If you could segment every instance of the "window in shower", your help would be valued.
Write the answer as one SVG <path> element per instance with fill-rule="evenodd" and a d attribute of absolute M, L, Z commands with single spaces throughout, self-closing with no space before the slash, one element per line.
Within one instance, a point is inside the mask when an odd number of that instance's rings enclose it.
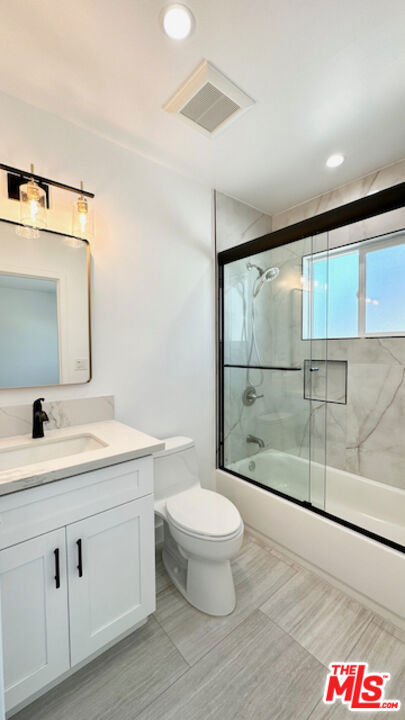
<path fill-rule="evenodd" d="M 304 258 L 303 265 L 304 300 L 303 304 L 304 316 L 303 327 L 303 339 L 341 338 L 358 337 L 359 289 L 359 251 L 347 251 L 334 253 L 322 253 Z"/>
<path fill-rule="evenodd" d="M 405 234 L 402 232 L 380 237 L 324 252 L 309 255 L 303 258 L 303 310 L 302 327 L 304 340 L 391 336 L 405 335 L 405 285 L 403 281 L 403 269 L 405 265 Z"/>
<path fill-rule="evenodd" d="M 366 256 L 366 297 L 365 328 L 366 334 L 405 334 L 405 287 L 404 278 L 405 256 L 405 237 L 401 243 L 369 251 Z"/>

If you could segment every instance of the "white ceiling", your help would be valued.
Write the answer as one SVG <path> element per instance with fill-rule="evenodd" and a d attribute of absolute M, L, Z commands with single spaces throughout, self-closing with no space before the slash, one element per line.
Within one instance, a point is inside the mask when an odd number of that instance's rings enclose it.
<path fill-rule="evenodd" d="M 46 109 L 201 179 L 222 191 L 269 212 L 276 212 L 405 156 L 405 0 L 185 0 L 194 13 L 197 25 L 191 37 L 182 43 L 168 40 L 159 27 L 159 13 L 166 0 L 0 0 L 1 17 L 0 30 L 0 90 Z M 162 110 L 162 105 L 205 56 L 257 101 L 256 105 L 219 135 L 209 139 Z M 325 168 L 326 157 L 337 150 L 347 155 L 344 165 L 334 170 Z"/>

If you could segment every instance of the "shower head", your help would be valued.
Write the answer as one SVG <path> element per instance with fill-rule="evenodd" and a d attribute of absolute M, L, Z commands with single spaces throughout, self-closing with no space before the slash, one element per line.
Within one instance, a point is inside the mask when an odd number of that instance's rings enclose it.
<path fill-rule="evenodd" d="M 250 271 L 253 269 L 255 269 L 258 271 L 259 275 L 260 278 L 264 271 L 258 265 L 248 262 L 246 265 L 247 270 Z"/>
<path fill-rule="evenodd" d="M 248 262 L 246 266 L 248 270 L 256 269 L 258 272 L 258 276 L 254 284 L 253 297 L 257 296 L 265 282 L 270 282 L 274 280 L 278 277 L 280 271 L 278 267 L 270 267 L 264 270 L 257 265 Z"/>
<path fill-rule="evenodd" d="M 265 282 L 270 282 L 277 278 L 279 274 L 280 271 L 278 267 L 271 267 L 267 269 L 263 273 L 262 277 L 262 281 Z"/>

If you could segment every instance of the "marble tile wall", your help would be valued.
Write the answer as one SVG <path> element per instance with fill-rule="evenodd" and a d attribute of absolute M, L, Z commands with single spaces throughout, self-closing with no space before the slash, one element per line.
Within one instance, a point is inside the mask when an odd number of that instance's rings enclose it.
<path fill-rule="evenodd" d="M 306 239 L 286 246 L 280 247 L 254 257 L 259 265 L 265 267 L 271 266 L 279 269 L 279 276 L 270 283 L 264 284 L 255 299 L 255 327 L 256 341 L 264 364 L 277 368 L 291 368 L 287 370 L 276 370 L 265 371 L 263 387 L 263 410 L 256 421 L 260 430 L 259 435 L 264 438 L 267 447 L 306 457 L 309 452 L 309 433 L 310 403 L 303 397 L 304 360 L 310 357 L 310 347 L 308 343 L 301 341 L 301 256 L 311 251 L 311 243 Z"/>
<path fill-rule="evenodd" d="M 78 425 L 114 419 L 114 396 L 103 396 L 102 397 L 86 398 L 44 402 L 43 406 L 50 419 L 45 428 L 49 430 Z M 32 433 L 32 404 L 11 406 L 0 407 L 0 438 Z"/>
<path fill-rule="evenodd" d="M 250 259 L 262 268 L 277 267 L 280 273 L 272 282 L 264 283 L 254 298 L 254 292 L 258 282 L 258 274 L 256 270 L 247 271 L 245 259 L 227 266 L 225 277 L 225 350 L 227 361 L 271 366 L 275 369 L 259 371 L 226 370 L 227 440 L 227 456 L 231 462 L 258 452 L 255 444 L 246 444 L 247 434 L 252 433 L 264 441 L 265 447 L 308 458 L 310 449 L 309 436 L 311 421 L 311 403 L 304 399 L 304 362 L 312 357 L 314 351 L 318 359 L 326 358 L 326 343 L 313 343 L 301 340 L 301 265 L 302 255 L 312 252 L 313 244 L 312 239 L 306 239 L 259 254 Z M 254 385 L 257 394 L 262 396 L 252 407 L 244 407 L 241 401 L 243 390 L 247 385 Z M 324 459 L 325 447 L 317 438 L 312 449 L 312 455 L 320 461 Z M 239 341 L 242 332 L 244 342 Z M 319 452 L 315 451 L 319 442 Z M 243 316 L 245 323 L 240 323 Z"/>
<path fill-rule="evenodd" d="M 257 269 L 247 269 L 248 258 L 227 265 L 225 269 L 225 361 L 232 364 L 270 366 L 278 369 L 225 369 L 225 460 L 227 465 L 257 452 L 258 448 L 256 444 L 246 442 L 247 435 L 251 434 L 263 440 L 265 447 L 309 457 L 310 404 L 303 398 L 303 374 L 304 360 L 309 357 L 310 347 L 309 343 L 301 341 L 301 256 L 312 251 L 312 240 L 304 240 L 287 247 L 280 247 L 254 256 L 249 260 L 262 268 L 278 267 L 279 275 L 271 282 L 266 282 L 261 285 Z M 253 386 L 259 398 L 252 406 L 245 406 L 242 401 L 243 392 L 249 386 Z M 292 370 L 282 370 L 277 368 L 295 368 Z"/>
<path fill-rule="evenodd" d="M 217 253 L 270 232 L 272 229 L 272 217 L 260 211 L 233 198 L 227 196 L 219 192 L 215 192 L 216 220 L 216 235 Z"/>
<path fill-rule="evenodd" d="M 344 185 L 339 187 L 325 194 L 316 197 L 272 216 L 272 229 L 276 230 L 337 207 L 391 186 L 405 181 L 405 159 Z"/>
<path fill-rule="evenodd" d="M 262 411 L 259 400 L 249 408 L 242 404 L 243 392 L 248 384 L 254 384 L 258 395 L 262 393 L 261 374 L 243 369 L 228 369 L 225 376 L 225 400 L 227 411 L 225 415 L 225 463 L 228 465 L 256 451 L 257 447 L 246 443 L 246 439 L 249 434 L 257 434 L 257 417 Z M 247 364 L 251 339 L 250 323 L 251 319 L 251 289 L 255 274 L 247 272 L 245 261 L 227 266 L 225 287 L 226 291 L 226 309 L 225 326 L 226 330 L 225 347 L 226 361 L 235 364 Z M 218 252 L 242 243 L 271 231 L 271 217 L 239 201 L 216 192 L 216 244 Z M 257 357 L 253 349 L 252 362 L 256 362 Z"/>
<path fill-rule="evenodd" d="M 326 464 L 384 483 L 405 489 L 405 338 L 372 338 L 328 341 L 327 356 L 329 360 L 346 360 L 348 364 L 348 405 L 313 403 L 311 412 L 312 458 L 322 463 L 325 459 L 323 449 L 326 440 Z M 272 217 L 274 230 L 398 183 L 405 181 L 405 160 L 343 187 Z M 328 242 L 329 249 L 405 228 L 405 209 L 400 209 L 329 233 Z M 313 347 L 313 358 L 318 352 Z"/>
<path fill-rule="evenodd" d="M 248 358 L 259 364 L 302 366 L 305 359 L 344 360 L 348 362 L 348 396 L 346 405 L 312 402 L 303 399 L 303 372 L 257 371 L 228 370 L 226 386 L 226 456 L 229 463 L 256 452 L 257 446 L 245 444 L 248 433 L 262 437 L 266 446 L 308 457 L 311 431 L 311 457 L 315 462 L 324 463 L 385 483 L 405 488 L 405 338 L 375 338 L 310 342 L 301 340 L 301 255 L 336 247 L 405 228 L 405 210 L 401 209 L 330 233 L 257 255 L 251 260 L 262 267 L 277 266 L 281 272 L 274 282 L 263 286 L 253 304 L 252 295 L 256 274 L 246 269 L 246 259 L 227 267 L 226 327 L 233 330 L 226 337 L 226 354 L 229 362 L 246 363 Z M 273 217 L 272 228 L 277 229 L 405 180 L 405 160 Z M 217 196 L 217 242 L 220 250 L 261 234 L 264 218 L 252 222 L 252 210 L 225 196 Z M 252 384 L 263 397 L 250 407 L 244 407 L 240 399 L 247 384 Z M 252 308 L 254 313 L 256 344 L 252 342 Z"/>

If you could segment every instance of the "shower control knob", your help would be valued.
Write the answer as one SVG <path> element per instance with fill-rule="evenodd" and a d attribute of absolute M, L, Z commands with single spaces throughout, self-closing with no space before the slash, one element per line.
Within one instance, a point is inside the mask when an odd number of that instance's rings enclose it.
<path fill-rule="evenodd" d="M 255 386 L 248 386 L 244 391 L 242 397 L 243 404 L 246 406 L 250 406 L 253 405 L 256 400 L 260 398 L 262 398 L 265 396 L 263 394 L 259 395 L 257 395 Z"/>

